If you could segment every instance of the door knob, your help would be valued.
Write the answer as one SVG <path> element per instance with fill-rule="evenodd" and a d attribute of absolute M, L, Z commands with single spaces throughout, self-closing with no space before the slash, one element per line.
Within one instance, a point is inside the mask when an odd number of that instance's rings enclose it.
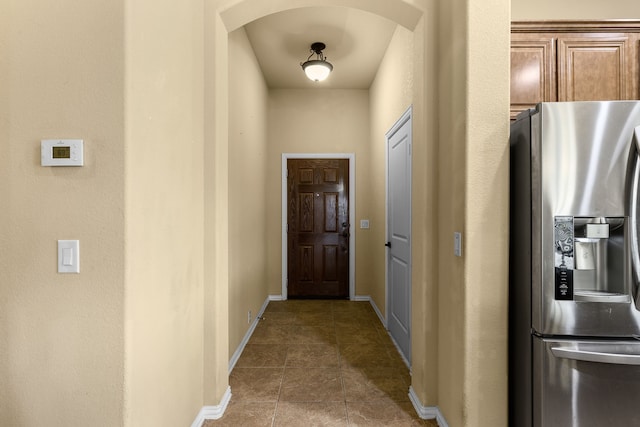
<path fill-rule="evenodd" d="M 391 242 L 387 242 L 386 241 L 385 246 L 391 248 Z"/>

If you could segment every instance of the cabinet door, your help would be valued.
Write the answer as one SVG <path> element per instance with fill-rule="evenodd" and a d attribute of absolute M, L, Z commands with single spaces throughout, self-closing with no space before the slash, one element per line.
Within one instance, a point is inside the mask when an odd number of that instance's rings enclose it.
<path fill-rule="evenodd" d="M 511 94 L 511 119 L 514 119 L 523 110 L 534 107 L 539 102 L 556 100 L 556 65 L 555 38 L 542 35 L 512 34 L 511 43 L 511 80 L 510 84 Z"/>
<path fill-rule="evenodd" d="M 612 35 L 575 35 L 558 38 L 558 101 L 569 101 L 614 100 L 634 99 L 634 86 L 631 80 L 634 67 L 629 60 L 634 57 L 633 44 L 625 34 Z"/>

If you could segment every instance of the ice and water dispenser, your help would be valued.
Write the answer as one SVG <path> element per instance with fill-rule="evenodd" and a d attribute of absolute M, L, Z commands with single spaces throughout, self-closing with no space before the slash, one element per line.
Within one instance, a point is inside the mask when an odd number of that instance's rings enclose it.
<path fill-rule="evenodd" d="M 582 217 L 560 216 L 555 218 L 554 238 L 555 242 L 555 267 L 556 273 L 555 300 L 566 300 L 600 302 L 630 302 L 630 297 L 626 285 L 628 281 L 625 244 L 626 225 L 624 217 Z"/>

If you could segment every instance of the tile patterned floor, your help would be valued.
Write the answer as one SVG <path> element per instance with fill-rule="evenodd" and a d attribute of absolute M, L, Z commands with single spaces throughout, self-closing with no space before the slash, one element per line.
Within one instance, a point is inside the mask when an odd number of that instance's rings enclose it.
<path fill-rule="evenodd" d="M 423 420 L 418 417 L 408 397 L 410 381 L 409 372 L 369 302 L 289 300 L 270 302 L 230 376 L 232 398 L 222 419 L 206 421 L 204 427 L 233 426 L 257 427 L 368 426 L 424 426 L 437 427 L 435 420 Z"/>

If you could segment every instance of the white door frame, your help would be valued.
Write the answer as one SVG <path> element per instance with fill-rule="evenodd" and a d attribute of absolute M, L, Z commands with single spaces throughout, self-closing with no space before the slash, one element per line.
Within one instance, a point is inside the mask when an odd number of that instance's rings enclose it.
<path fill-rule="evenodd" d="M 349 299 L 355 300 L 355 226 L 355 176 L 355 153 L 283 153 L 282 156 L 282 254 L 282 299 L 286 300 L 288 296 L 287 288 L 288 276 L 288 250 L 287 227 L 287 201 L 288 197 L 287 180 L 287 159 L 311 159 L 315 158 L 332 159 L 349 159 L 349 231 L 350 235 L 349 242 Z"/>

